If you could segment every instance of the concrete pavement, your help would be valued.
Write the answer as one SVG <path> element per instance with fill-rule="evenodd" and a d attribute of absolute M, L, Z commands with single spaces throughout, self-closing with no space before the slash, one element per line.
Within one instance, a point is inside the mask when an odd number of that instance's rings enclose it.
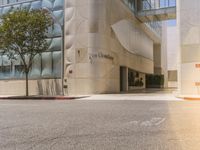
<path fill-rule="evenodd" d="M 155 101 L 156 100 L 161 101 L 159 100 L 174 101 L 178 101 L 183 100 L 182 98 L 178 98 L 176 94 L 176 89 L 172 89 L 168 88 L 170 89 L 146 89 L 131 91 L 127 93 L 111 94 L 106 94 L 92 95 L 81 99 L 84 100 L 144 100 L 146 101 L 151 100 Z"/>
<path fill-rule="evenodd" d="M 25 100 L 72 100 L 76 99 L 89 100 L 164 100 L 171 101 L 178 100 L 182 100 L 182 98 L 178 98 L 175 93 L 175 90 L 177 89 L 157 89 L 153 88 L 155 89 L 144 89 L 132 91 L 126 93 L 110 94 L 83 95 L 73 96 L 41 96 L 36 96 L 32 95 L 27 97 L 25 96 L 6 95 L 0 95 L 0 100 L 16 100 L 20 99 Z"/>
<path fill-rule="evenodd" d="M 118 100 L 137 100 L 152 101 L 150 100 L 156 101 L 154 100 L 161 101 L 159 100 L 166 101 L 180 101 L 184 99 L 178 98 L 173 94 L 171 93 L 161 94 L 157 94 L 153 93 L 155 94 L 106 94 L 96 95 L 92 95 L 88 97 L 83 98 L 80 100 L 115 100 L 113 101 Z"/>
<path fill-rule="evenodd" d="M 199 150 L 200 144 L 200 101 L 162 101 L 128 100 L 124 101 L 120 100 L 115 101 L 111 100 L 93 100 L 57 101 L 39 101 L 9 100 L 0 101 L 0 149 L 3 150 Z"/>

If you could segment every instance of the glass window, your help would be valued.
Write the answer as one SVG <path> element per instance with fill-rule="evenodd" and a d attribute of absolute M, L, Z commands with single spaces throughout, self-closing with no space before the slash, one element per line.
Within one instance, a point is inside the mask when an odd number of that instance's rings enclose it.
<path fill-rule="evenodd" d="M 18 5 L 14 5 L 12 8 L 13 11 L 18 10 L 20 9 L 21 5 L 19 3 Z"/>
<path fill-rule="evenodd" d="M 58 52 L 53 52 L 53 75 L 56 77 L 60 77 L 61 75 L 61 51 L 56 51 Z"/>
<path fill-rule="evenodd" d="M 51 77 L 52 75 L 52 56 L 51 52 L 46 52 L 42 54 L 42 77 Z"/>
<path fill-rule="evenodd" d="M 129 69 L 128 72 L 128 86 L 135 87 L 143 87 L 145 82 L 144 79 L 143 75 L 141 74 L 143 73 L 140 73 L 131 69 Z"/>
<path fill-rule="evenodd" d="M 8 66 L 0 66 L 1 70 L 0 68 L 1 72 L 1 77 L 4 78 L 10 78 L 11 76 L 11 66 L 10 65 Z"/>
<path fill-rule="evenodd" d="M 18 1 L 16 0 L 8 0 L 8 4 L 12 3 L 16 3 Z"/>
<path fill-rule="evenodd" d="M 63 9 L 63 0 L 55 0 L 53 8 L 55 10 Z"/>
<path fill-rule="evenodd" d="M 11 10 L 11 6 L 8 6 L 3 8 L 3 12 L 2 13 L 4 14 L 10 11 Z"/>
<path fill-rule="evenodd" d="M 30 9 L 31 4 L 29 3 L 23 3 L 21 6 L 21 8 L 26 9 Z"/>
<path fill-rule="evenodd" d="M 53 31 L 53 35 L 54 37 L 59 36 L 63 35 L 62 34 L 61 26 L 58 24 L 54 24 Z"/>
<path fill-rule="evenodd" d="M 8 4 L 8 1 L 6 0 L 2 0 L 2 5 Z"/>
<path fill-rule="evenodd" d="M 22 2 L 25 1 L 23 2 L 28 1 L 30 0 L 18 0 L 18 2 Z"/>
<path fill-rule="evenodd" d="M 22 65 L 15 65 L 14 68 L 14 77 L 16 78 L 20 78 L 24 76 L 24 66 Z"/>
<path fill-rule="evenodd" d="M 3 0 L 0 0 L 0 5 L 3 5 Z"/>
<path fill-rule="evenodd" d="M 34 77 L 34 78 L 42 76 L 41 75 L 41 57 L 39 54 L 35 56 L 33 61 L 32 66 L 30 73 L 30 77 Z"/>
<path fill-rule="evenodd" d="M 2 63 L 3 59 L 2 61 L 2 56 L 0 54 L 0 80 L 3 76 L 3 72 Z"/>
<path fill-rule="evenodd" d="M 32 78 L 39 78 L 60 77 L 61 71 L 61 53 L 62 35 L 62 31 L 60 23 L 63 25 L 63 0 L 37 0 L 29 2 L 27 2 L 31 0 L 0 0 L 0 5 L 4 5 L 10 3 L 18 3 L 18 4 L 14 4 L 1 7 L 0 10 L 0 15 L 3 14 L 7 13 L 8 11 L 13 10 L 18 8 L 37 9 L 41 8 L 42 7 L 46 7 L 52 10 L 52 14 L 57 20 L 54 24 L 54 28 L 49 28 L 48 38 L 47 41 L 49 44 L 49 49 L 41 55 L 36 57 L 33 62 L 33 64 L 29 74 L 31 79 Z M 20 58 L 15 61 L 13 59 L 12 63 L 8 60 L 6 56 L 0 56 L 0 79 L 15 78 L 24 78 L 25 76 L 24 72 L 23 71 L 23 66 L 21 61 Z M 25 2 L 20 4 L 17 2 Z M 26 56 L 26 61 L 28 60 Z"/>
<path fill-rule="evenodd" d="M 3 68 L 4 67 L 0 66 L 0 79 L 4 78 L 3 77 Z"/>
<path fill-rule="evenodd" d="M 52 26 L 48 28 L 47 36 L 48 38 L 52 38 L 53 36 L 53 28 L 55 27 Z"/>
<path fill-rule="evenodd" d="M 13 73 L 14 71 L 13 75 L 15 75 L 12 77 L 17 78 L 22 77 L 23 73 L 23 68 L 20 57 L 18 56 L 16 56 L 16 60 L 14 60 L 12 61 L 13 67 Z"/>
<path fill-rule="evenodd" d="M 52 9 L 53 5 L 53 3 L 51 1 L 47 0 L 43 0 L 42 3 L 42 7 L 45 7 L 49 9 Z"/>
<path fill-rule="evenodd" d="M 128 75 L 128 86 L 134 86 L 135 77 L 135 73 L 133 71 L 129 70 Z"/>
<path fill-rule="evenodd" d="M 0 8 L 0 16 L 1 16 L 3 8 Z"/>
<path fill-rule="evenodd" d="M 59 11 L 54 11 L 53 14 L 55 17 L 57 22 L 59 22 L 59 24 L 63 25 L 63 20 L 64 20 L 63 16 L 64 18 L 63 11 L 64 10 L 57 10 Z"/>
<path fill-rule="evenodd" d="M 53 39 L 50 38 L 46 39 L 46 41 L 49 47 L 51 44 L 52 40 Z"/>
<path fill-rule="evenodd" d="M 2 64 L 2 60 L 3 62 L 2 58 L 1 53 L 0 56 L 0 67 Z"/>
<path fill-rule="evenodd" d="M 41 7 L 41 1 L 36 1 L 31 3 L 31 8 L 29 9 L 40 9 Z"/>
<path fill-rule="evenodd" d="M 3 57 L 2 55 L 3 60 L 2 58 L 2 67 L 1 70 L 2 68 L 3 77 L 5 78 L 9 78 L 11 75 L 11 62 L 8 58 L 8 57 L 4 55 Z"/>
<path fill-rule="evenodd" d="M 53 51 L 60 50 L 61 50 L 61 46 L 62 42 L 61 43 L 62 38 L 60 37 L 58 38 L 53 38 L 53 39 L 49 48 L 49 50 Z"/>

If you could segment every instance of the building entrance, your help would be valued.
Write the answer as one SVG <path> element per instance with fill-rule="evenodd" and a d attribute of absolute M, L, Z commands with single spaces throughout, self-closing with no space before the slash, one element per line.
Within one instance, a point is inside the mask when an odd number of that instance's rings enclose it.
<path fill-rule="evenodd" d="M 126 67 L 120 66 L 120 92 L 127 91 L 128 89 L 128 83 L 127 85 L 128 81 L 127 83 L 128 79 L 128 72 Z"/>

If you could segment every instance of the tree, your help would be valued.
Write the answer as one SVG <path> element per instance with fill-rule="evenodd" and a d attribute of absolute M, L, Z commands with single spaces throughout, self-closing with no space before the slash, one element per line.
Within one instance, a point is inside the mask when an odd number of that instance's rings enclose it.
<path fill-rule="evenodd" d="M 28 83 L 28 75 L 30 71 L 34 57 L 38 54 L 40 54 L 46 50 L 47 50 L 48 46 L 48 44 L 46 40 L 47 36 L 48 29 L 52 24 L 52 20 L 50 16 L 46 11 L 40 10 L 32 10 L 30 11 L 25 9 L 19 10 L 21 9 L 9 12 L 1 17 L 0 26 L 0 49 L 3 50 L 3 54 L 8 56 L 9 60 L 14 60 L 18 58 L 18 56 L 21 60 L 26 79 L 26 96 L 30 95 L 29 94 Z"/>

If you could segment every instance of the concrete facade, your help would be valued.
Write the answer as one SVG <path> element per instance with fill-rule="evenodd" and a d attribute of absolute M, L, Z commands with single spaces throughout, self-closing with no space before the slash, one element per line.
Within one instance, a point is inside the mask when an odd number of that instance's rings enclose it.
<path fill-rule="evenodd" d="M 177 76 L 178 66 L 178 45 L 179 47 L 178 38 L 178 31 L 177 26 L 168 26 L 167 29 L 167 60 L 168 68 L 167 66 L 168 74 L 168 87 L 175 87 L 179 86 L 177 84 L 178 80 Z"/>
<path fill-rule="evenodd" d="M 166 58 L 167 54 L 167 26 L 166 22 L 162 22 L 162 33 L 161 42 L 159 43 L 154 43 L 153 49 L 154 53 L 153 51 L 154 59 L 154 74 L 159 75 L 164 75 L 164 87 L 165 87 L 169 86 L 167 84 L 168 80 L 167 63 L 167 56 Z"/>
<path fill-rule="evenodd" d="M 183 95 L 199 96 L 200 94 L 200 63 L 200 14 L 199 16 L 200 10 L 199 12 L 200 1 L 198 0 L 178 0 L 177 7 L 177 17 L 179 32 L 180 39 L 179 54 L 179 86 L 180 94 Z"/>
<path fill-rule="evenodd" d="M 119 92 L 120 85 L 119 84 L 120 76 L 119 67 L 123 66 L 142 72 L 152 74 L 153 72 L 153 41 L 145 34 L 140 25 L 141 24 L 120 0 L 91 0 L 89 1 L 75 0 L 66 1 L 66 19 L 65 34 L 66 32 L 65 45 L 65 63 L 66 69 L 65 74 L 66 84 L 68 88 L 66 92 L 73 95 L 79 94 L 108 93 Z M 100 55 L 102 55 L 108 56 L 106 57 Z"/>
<path fill-rule="evenodd" d="M 161 40 L 162 38 L 161 45 L 161 67 L 162 71 L 161 74 L 164 75 L 164 86 L 165 88 L 168 87 L 168 75 L 167 66 L 168 68 L 167 59 L 167 23 L 168 22 L 164 21 L 162 23 L 162 35 Z"/>

